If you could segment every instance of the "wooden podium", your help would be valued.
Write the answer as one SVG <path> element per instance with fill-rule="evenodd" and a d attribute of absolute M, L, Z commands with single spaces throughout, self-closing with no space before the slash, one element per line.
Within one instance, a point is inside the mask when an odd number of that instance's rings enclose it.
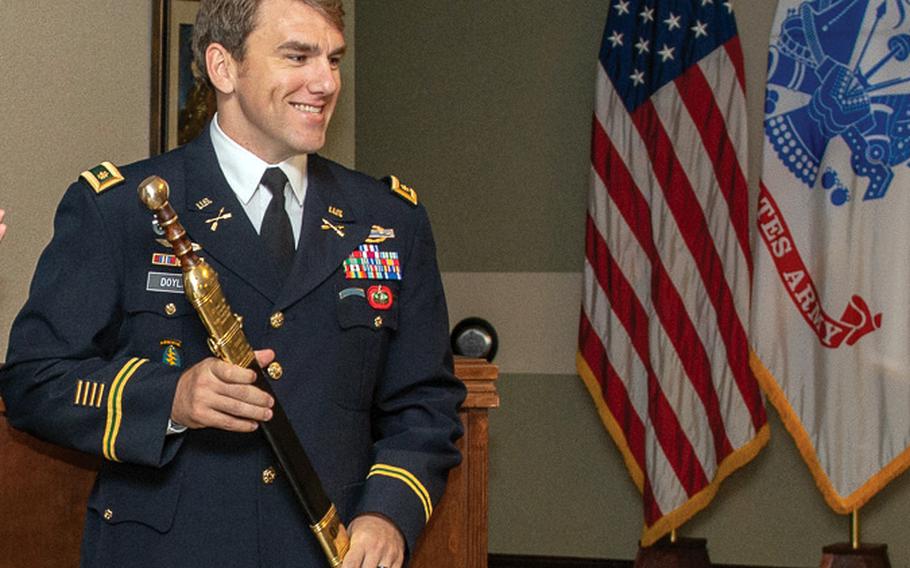
<path fill-rule="evenodd" d="M 90 456 L 51 445 L 14 430 L 6 423 L 4 408 L 0 400 L 0 568 L 56 568 L 79 565 L 79 549 L 86 504 L 94 479 L 98 460 Z M 499 399 L 495 384 L 498 368 L 482 359 L 456 359 L 455 373 L 466 385 L 469 394 L 459 413 L 466 432 L 458 444 L 464 456 L 462 464 L 450 472 L 447 490 L 435 511 L 410 564 L 411 568 L 486 568 L 487 559 L 488 410 L 499 406 Z"/>

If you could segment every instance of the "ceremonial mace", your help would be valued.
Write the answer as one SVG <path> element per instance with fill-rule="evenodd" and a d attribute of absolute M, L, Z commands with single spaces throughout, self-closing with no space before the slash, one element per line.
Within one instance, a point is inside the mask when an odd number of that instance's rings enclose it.
<path fill-rule="evenodd" d="M 207 344 L 215 356 L 229 363 L 252 370 L 256 373 L 255 385 L 274 397 L 273 418 L 269 421 L 260 423 L 260 428 L 278 460 L 307 518 L 308 524 L 322 547 L 331 568 L 340 566 L 349 547 L 349 538 L 335 507 L 328 497 L 308 457 L 270 385 L 266 373 L 258 363 L 242 328 L 242 318 L 233 312 L 225 299 L 215 271 L 193 251 L 192 244 L 169 201 L 169 187 L 165 180 L 157 176 L 149 176 L 138 187 L 140 201 L 154 213 L 182 266 L 185 294 L 198 313 L 209 335 Z"/>

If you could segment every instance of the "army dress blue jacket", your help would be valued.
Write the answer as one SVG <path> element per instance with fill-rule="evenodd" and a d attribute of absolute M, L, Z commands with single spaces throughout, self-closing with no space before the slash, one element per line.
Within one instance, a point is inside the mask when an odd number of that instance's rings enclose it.
<path fill-rule="evenodd" d="M 385 184 L 312 154 L 308 161 L 308 182 L 301 233 L 292 274 L 284 285 L 220 169 L 206 128 L 199 139 L 177 150 L 124 167 L 101 170 L 70 187 L 57 210 L 53 238 L 41 256 L 27 302 L 12 327 L 6 366 L 0 369 L 0 388 L 11 425 L 52 442 L 105 458 L 88 504 L 82 554 L 84 567 L 322 567 L 326 562 L 262 434 L 202 429 L 166 435 L 176 384 L 183 370 L 210 355 L 201 321 L 181 291 L 181 271 L 134 190 L 149 175 L 159 175 L 170 183 L 170 202 L 202 256 L 217 272 L 227 300 L 243 318 L 245 332 L 254 348 L 273 348 L 284 374 L 271 384 L 345 524 L 360 513 L 373 512 L 386 516 L 402 531 L 410 552 L 443 492 L 448 470 L 461 460 L 455 443 L 463 431 L 456 412 L 466 392 L 453 374 L 445 303 L 429 222 L 424 208 L 393 193 Z M 365 251 L 381 252 L 391 265 L 386 272 L 359 272 L 346 261 Z M 392 302 L 370 302 L 375 285 L 390 293 Z M 119 175 L 125 180 L 108 189 L 106 184 Z"/>

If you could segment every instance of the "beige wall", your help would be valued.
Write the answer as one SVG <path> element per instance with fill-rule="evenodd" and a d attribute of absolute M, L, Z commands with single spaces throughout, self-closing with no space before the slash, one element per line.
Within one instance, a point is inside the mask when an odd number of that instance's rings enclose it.
<path fill-rule="evenodd" d="M 334 125 L 332 157 L 354 164 L 354 123 L 357 118 L 357 163 L 373 174 L 399 173 L 419 189 L 434 219 L 453 320 L 479 314 L 495 322 L 502 335 L 502 407 L 492 415 L 491 551 L 505 553 L 632 558 L 642 518 L 638 497 L 577 376 L 571 371 L 587 181 L 587 158 L 594 63 L 603 21 L 604 0 L 381 0 L 358 5 L 358 106 L 354 108 L 354 60 L 345 62 L 345 92 Z M 147 154 L 148 84 L 151 2 L 112 0 L 0 0 L 0 207 L 8 208 L 9 236 L 0 246 L 0 359 L 5 353 L 9 324 L 22 303 L 39 251 L 50 237 L 53 211 L 65 187 L 84 169 L 106 158 L 122 164 Z M 713 559 L 723 563 L 817 566 L 821 545 L 846 538 L 846 521 L 828 511 L 779 421 L 772 419 L 772 441 L 755 462 L 726 482 L 714 504 L 682 532 L 708 538 Z M 753 189 L 760 165 L 761 113 L 767 38 L 776 2 L 740 0 L 736 5 L 746 59 L 751 135 L 750 179 Z M 889 543 L 893 566 L 910 565 L 904 518 L 910 503 L 910 477 L 904 476 L 875 498 L 865 511 L 867 539 Z M 353 45 L 354 17 L 348 17 L 348 42 Z"/>
<path fill-rule="evenodd" d="M 106 159 L 120 165 L 148 156 L 152 1 L 94 0 L 63 2 L 48 0 L 0 0 L 0 110 L 0 208 L 6 208 L 9 231 L 0 248 L 0 361 L 5 357 L 9 327 L 23 302 L 40 251 L 51 237 L 53 213 L 65 189 L 82 171 Z M 325 153 L 349 166 L 354 164 L 354 49 L 350 50 L 343 68 L 343 92 Z M 344 3 L 348 14 L 347 40 L 353 48 L 354 26 L 354 0 Z"/>

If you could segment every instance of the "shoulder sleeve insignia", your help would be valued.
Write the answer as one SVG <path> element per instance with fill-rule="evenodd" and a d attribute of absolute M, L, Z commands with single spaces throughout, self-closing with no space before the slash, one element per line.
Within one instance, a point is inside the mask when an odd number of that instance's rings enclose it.
<path fill-rule="evenodd" d="M 105 161 L 95 167 L 81 173 L 81 176 L 92 188 L 97 195 L 123 182 L 125 178 L 121 174 L 119 170 L 112 163 Z"/>
<path fill-rule="evenodd" d="M 401 183 L 400 180 L 395 176 L 391 175 L 383 179 L 389 184 L 391 191 L 410 203 L 415 206 L 418 204 L 418 200 L 417 193 L 411 188 Z"/>

